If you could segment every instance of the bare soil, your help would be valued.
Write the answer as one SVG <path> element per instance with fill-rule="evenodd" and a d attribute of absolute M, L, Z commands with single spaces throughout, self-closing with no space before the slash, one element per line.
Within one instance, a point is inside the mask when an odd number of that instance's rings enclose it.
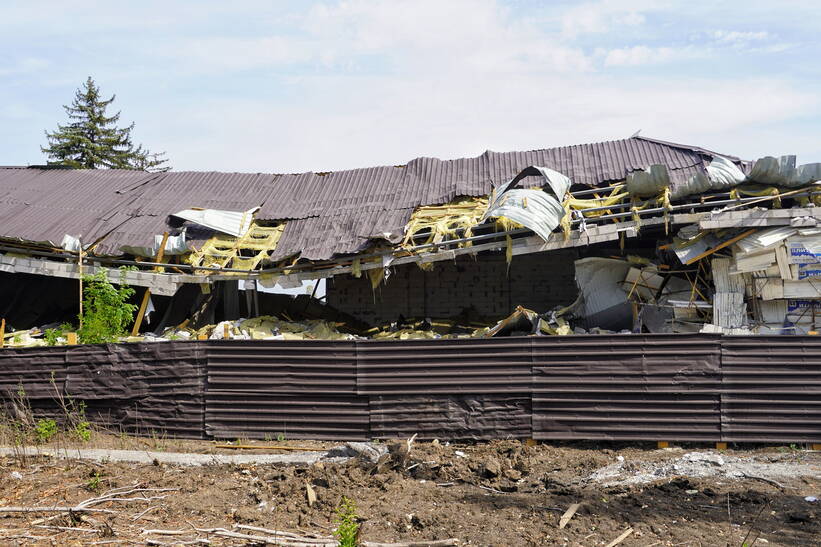
<path fill-rule="evenodd" d="M 651 447 L 581 444 L 527 446 L 515 440 L 468 445 L 413 442 L 410 452 L 405 441 L 388 443 L 389 453 L 374 463 L 358 457 L 342 464 L 318 463 L 310 466 L 230 465 L 195 467 L 116 463 L 96 463 L 67 459 L 0 457 L 0 507 L 72 505 L 120 487 L 167 489 L 128 495 L 142 499 L 106 502 L 95 506 L 115 513 L 64 514 L 46 513 L 0 513 L 0 544 L 175 544 L 208 538 L 212 545 L 240 545 L 244 541 L 210 536 L 193 528 L 226 528 L 242 524 L 274 529 L 330 535 L 342 495 L 356 501 L 363 541 L 415 541 L 457 538 L 462 545 L 505 546 L 532 545 L 605 546 L 632 528 L 622 546 L 741 546 L 746 535 L 748 545 L 801 546 L 821 545 L 821 502 L 806 502 L 805 496 L 821 497 L 821 453 L 784 448 L 722 451 L 722 458 L 738 458 L 781 466 L 777 481 L 766 479 L 766 466 L 753 478 L 676 476 L 670 463 L 688 452 L 679 448 L 660 450 Z M 592 474 L 619 461 L 623 456 L 628 475 L 631 468 L 646 470 L 666 465 L 667 474 L 649 482 L 603 486 Z M 217 449 L 207 441 L 175 441 L 168 449 L 206 453 Z M 564 529 L 557 527 L 561 515 L 574 502 L 582 505 Z M 155 440 L 98 439 L 94 441 L 122 449 L 125 442 L 154 444 Z M 173 529 L 185 532 L 176 536 L 144 534 L 145 529 Z M 336 443 L 290 442 L 291 446 L 328 447 Z M 785 476 L 782 469 L 792 463 L 803 472 Z M 316 502 L 309 506 L 306 483 L 316 495 Z M 687 450 L 714 453 L 702 446 Z"/>

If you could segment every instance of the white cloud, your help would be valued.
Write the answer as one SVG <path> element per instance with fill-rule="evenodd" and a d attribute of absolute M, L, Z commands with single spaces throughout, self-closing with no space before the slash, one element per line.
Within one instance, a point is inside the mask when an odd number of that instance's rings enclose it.
<path fill-rule="evenodd" d="M 636 66 L 650 64 L 660 64 L 681 56 L 682 51 L 678 51 L 669 47 L 648 47 L 643 45 L 600 51 L 604 56 L 604 66 Z"/>
<path fill-rule="evenodd" d="M 94 73 L 106 93 L 117 92 L 124 119 L 137 121 L 138 140 L 154 150 L 167 150 L 174 168 L 288 172 L 337 169 L 399 163 L 424 155 L 448 158 L 481 154 L 485 150 L 529 149 L 627 137 L 640 127 L 646 135 L 707 146 L 739 156 L 772 142 L 787 149 L 814 141 L 814 128 L 777 132 L 776 125 L 817 114 L 820 93 L 798 77 L 773 74 L 754 80 L 736 60 L 743 60 L 732 44 L 745 43 L 744 56 L 760 59 L 752 48 L 772 48 L 780 30 L 762 37 L 735 30 L 702 31 L 697 41 L 687 41 L 694 27 L 676 26 L 678 14 L 652 2 L 593 2 L 558 13 L 550 21 L 488 0 L 366 2 L 351 0 L 318 5 L 299 15 L 255 6 L 253 28 L 233 28 L 231 23 L 201 31 L 204 8 L 197 10 L 195 22 L 165 34 L 163 21 L 149 23 L 161 32 L 145 37 L 122 30 L 122 46 L 107 54 L 79 32 L 72 42 L 105 60 L 104 70 L 94 70 L 98 58 L 75 57 L 70 71 L 53 57 L 47 77 L 79 84 L 74 73 Z M 18 141 L 18 131 L 0 126 L 1 163 L 20 163 L 30 159 L 8 156 Z M 723 69 L 688 68 L 683 61 L 706 57 Z M 24 101 L 29 110 L 58 109 L 70 96 L 45 104 Z M 222 7 L 219 17 L 252 17 Z M 39 122 L 34 139 L 42 139 L 42 129 L 60 120 Z M 0 99 L 9 99 L 11 86 L 2 86 Z M 31 88 L 42 89 L 44 74 Z M 82 31 L 96 37 L 94 25 Z M 39 140 L 25 145 L 36 152 Z M 637 71 L 639 66 L 654 66 L 652 71 Z M 667 14 L 666 27 L 657 18 Z"/>
<path fill-rule="evenodd" d="M 769 32 L 763 31 L 738 31 L 718 30 L 713 32 L 713 38 L 720 43 L 730 44 L 745 43 L 770 39 L 772 36 Z"/>
<path fill-rule="evenodd" d="M 620 27 L 633 27 L 641 25 L 646 21 L 646 13 L 664 8 L 665 2 L 655 2 L 640 0 L 598 0 L 600 1 L 581 3 L 567 10 L 561 17 L 562 31 L 565 36 L 572 37 L 584 34 L 598 34 L 610 32 Z"/>

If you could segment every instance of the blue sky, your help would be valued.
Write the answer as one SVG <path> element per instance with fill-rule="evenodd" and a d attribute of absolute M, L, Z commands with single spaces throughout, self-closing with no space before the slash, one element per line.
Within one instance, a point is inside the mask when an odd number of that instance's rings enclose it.
<path fill-rule="evenodd" d="M 764 155 L 798 154 L 800 162 L 821 161 L 821 69 L 818 30 L 821 2 L 707 2 L 627 1 L 563 2 L 456 0 L 308 2 L 99 2 L 0 2 L 0 165 L 43 164 L 44 131 L 66 120 L 62 107 L 89 74 L 106 94 L 115 93 L 124 122 L 136 121 L 134 138 L 153 150 L 166 150 L 174 169 L 278 172 L 321 171 L 405 162 L 417 156 L 448 158 L 479 155 L 485 150 L 533 149 L 626 137 L 641 129 L 643 135 L 701 146 L 751 159 Z"/>

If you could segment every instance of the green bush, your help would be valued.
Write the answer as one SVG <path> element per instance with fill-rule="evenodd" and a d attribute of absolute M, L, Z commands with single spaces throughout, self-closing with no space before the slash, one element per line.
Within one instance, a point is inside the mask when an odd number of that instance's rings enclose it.
<path fill-rule="evenodd" d="M 126 328 L 132 322 L 137 306 L 127 301 L 135 294 L 134 289 L 125 284 L 124 279 L 126 268 L 121 268 L 121 283 L 117 288 L 109 282 L 106 270 L 102 269 L 92 276 L 84 276 L 83 301 L 83 312 L 81 318 L 81 326 L 78 333 L 81 342 L 91 344 L 97 343 L 114 342 L 120 337 L 127 334 Z"/>
<path fill-rule="evenodd" d="M 56 421 L 52 419 L 41 419 L 36 423 L 35 430 L 35 435 L 38 443 L 46 443 L 57 434 L 58 430 Z"/>

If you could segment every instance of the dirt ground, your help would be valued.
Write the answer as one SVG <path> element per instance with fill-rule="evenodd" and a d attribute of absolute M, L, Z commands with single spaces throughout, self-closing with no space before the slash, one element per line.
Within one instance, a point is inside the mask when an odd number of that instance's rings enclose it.
<path fill-rule="evenodd" d="M 214 545 L 245 545 L 246 540 L 219 537 L 196 529 L 236 529 L 235 524 L 329 536 L 342 495 L 354 500 L 361 523 L 361 540 L 388 542 L 457 539 L 460 545 L 504 546 L 535 545 L 606 546 L 631 528 L 631 532 L 619 546 L 737 546 L 746 545 L 801 546 L 821 545 L 821 501 L 806 501 L 807 496 L 821 497 L 821 454 L 792 447 L 715 451 L 703 446 L 657 450 L 654 446 L 619 446 L 612 444 L 541 444 L 531 447 L 515 440 L 476 444 L 413 443 L 409 452 L 403 441 L 386 444 L 390 451 L 376 462 L 356 457 L 344 463 L 321 462 L 310 466 L 222 465 L 194 467 L 153 464 L 102 463 L 45 457 L 12 455 L 0 459 L 0 507 L 70 506 L 107 494 L 116 499 L 92 506 L 113 513 L 5 512 L 0 508 L 0 543 L 4 545 L 187 544 L 192 541 Z M 157 449 L 157 440 L 112 438 L 95 443 L 118 448 Z M 170 441 L 162 449 L 209 453 L 217 451 L 212 443 L 201 441 Z M 733 460 L 757 471 L 736 477 L 726 476 Z M 558 528 L 560 517 L 574 503 L 582 504 L 565 528 Z M 289 441 L 288 445 L 324 448 L 337 444 Z M 716 475 L 691 476 L 695 463 Z M 175 536 L 145 533 L 151 529 L 179 530 Z M 317 498 L 309 505 L 306 483 Z M 614 479 L 613 466 L 623 479 Z M 777 474 L 767 475 L 769 464 Z M 641 473 L 641 482 L 630 481 Z"/>

